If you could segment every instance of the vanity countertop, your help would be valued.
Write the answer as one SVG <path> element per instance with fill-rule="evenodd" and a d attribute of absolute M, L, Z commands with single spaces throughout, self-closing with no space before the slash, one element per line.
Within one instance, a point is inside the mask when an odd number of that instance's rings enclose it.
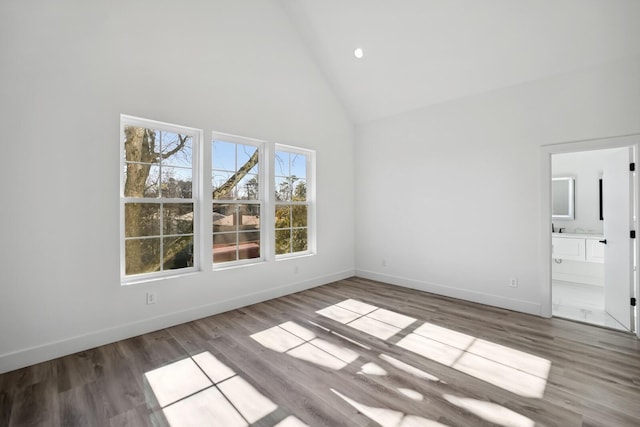
<path fill-rule="evenodd" d="M 604 239 L 604 235 L 597 234 L 583 233 L 559 233 L 555 232 L 551 234 L 554 237 L 578 238 L 580 238 L 600 239 L 600 240 Z"/>

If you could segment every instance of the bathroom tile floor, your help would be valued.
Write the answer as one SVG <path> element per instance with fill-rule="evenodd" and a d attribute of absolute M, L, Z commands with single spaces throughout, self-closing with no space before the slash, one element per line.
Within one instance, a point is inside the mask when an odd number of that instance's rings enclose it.
<path fill-rule="evenodd" d="M 563 281 L 554 280 L 552 284 L 552 316 L 598 325 L 623 331 L 627 330 L 604 310 L 604 288 L 600 286 Z"/>

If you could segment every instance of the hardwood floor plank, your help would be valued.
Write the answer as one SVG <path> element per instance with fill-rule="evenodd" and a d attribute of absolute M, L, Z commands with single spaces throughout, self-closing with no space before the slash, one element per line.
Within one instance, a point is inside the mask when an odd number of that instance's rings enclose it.
<path fill-rule="evenodd" d="M 109 427 L 158 427 L 158 424 L 154 424 L 149 410 L 145 404 L 142 404 L 117 415 L 109 419 Z"/>
<path fill-rule="evenodd" d="M 15 394 L 14 405 L 11 412 L 11 417 L 8 424 L 10 427 L 27 426 L 47 426 L 58 425 L 59 414 L 58 401 L 59 398 L 58 393 L 53 382 L 47 380 L 23 387 Z"/>
<path fill-rule="evenodd" d="M 60 393 L 59 398 L 60 411 L 59 416 L 61 426 L 95 426 L 97 427 L 108 426 L 108 419 L 102 400 L 103 391 L 100 384 L 95 382 L 89 382 L 72 388 Z"/>

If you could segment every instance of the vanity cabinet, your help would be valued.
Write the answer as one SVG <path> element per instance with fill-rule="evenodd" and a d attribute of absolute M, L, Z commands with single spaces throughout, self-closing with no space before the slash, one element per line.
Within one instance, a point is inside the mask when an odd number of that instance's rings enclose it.
<path fill-rule="evenodd" d="M 584 238 L 560 237 L 553 236 L 552 239 L 552 257 L 555 259 L 560 259 L 576 261 L 586 261 L 586 243 Z"/>
<path fill-rule="evenodd" d="M 585 256 L 587 262 L 591 262 L 604 263 L 604 244 L 599 241 L 604 239 L 594 238 L 585 238 L 586 247 L 586 251 Z"/>
<path fill-rule="evenodd" d="M 604 237 L 595 236 L 573 235 L 560 236 L 555 233 L 552 238 L 552 258 L 575 261 L 589 262 L 604 263 L 604 246 L 600 241 Z"/>

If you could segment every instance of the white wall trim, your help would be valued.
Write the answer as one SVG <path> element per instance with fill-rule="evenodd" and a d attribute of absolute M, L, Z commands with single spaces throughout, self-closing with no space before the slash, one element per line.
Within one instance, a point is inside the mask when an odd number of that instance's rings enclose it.
<path fill-rule="evenodd" d="M 551 274 L 553 280 L 563 281 L 577 283 L 581 283 L 596 286 L 602 287 L 604 286 L 602 277 L 596 277 L 588 275 L 582 275 L 578 274 L 566 273 L 555 272 Z"/>
<path fill-rule="evenodd" d="M 240 296 L 211 304 L 207 304 L 146 319 L 96 331 L 0 355 L 0 374 L 17 369 L 103 345 L 181 324 L 260 302 L 352 277 L 355 273 L 353 269 L 343 271 L 313 278 L 306 280 Z"/>
<path fill-rule="evenodd" d="M 501 296 L 452 287 L 446 285 L 428 282 L 404 277 L 389 275 L 367 270 L 356 269 L 356 276 L 426 292 L 482 304 L 534 315 L 540 315 L 540 304 L 532 302 L 508 298 Z"/>
<path fill-rule="evenodd" d="M 541 315 L 545 317 L 551 317 L 552 312 L 551 289 L 552 278 L 551 267 L 551 155 L 556 154 L 627 147 L 634 147 L 636 162 L 640 146 L 640 134 L 631 134 L 612 137 L 550 144 L 541 146 L 540 157 L 540 234 L 539 262 L 541 302 Z M 640 212 L 640 192 L 637 176 L 634 183 L 635 212 Z M 636 295 L 640 295 L 640 271 L 635 271 Z M 636 316 L 635 333 L 640 338 L 640 316 Z M 636 251 L 636 265 L 640 265 L 640 251 Z M 638 230 L 638 222 L 636 218 L 634 226 Z M 636 239 L 636 249 L 638 244 Z"/>

